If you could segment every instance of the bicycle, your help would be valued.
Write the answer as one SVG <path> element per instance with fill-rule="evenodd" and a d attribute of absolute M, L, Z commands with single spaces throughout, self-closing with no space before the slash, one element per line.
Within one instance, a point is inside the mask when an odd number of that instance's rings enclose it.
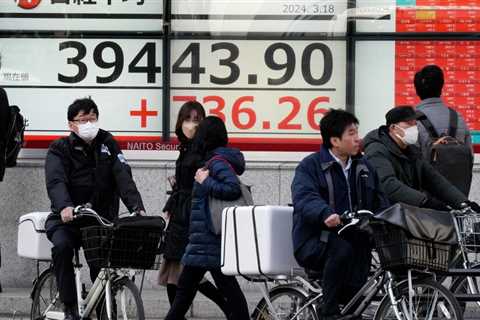
<path fill-rule="evenodd" d="M 82 229 L 82 239 L 85 257 L 89 263 L 95 263 L 102 268 L 89 291 L 86 291 L 85 285 L 81 283 L 81 276 L 82 266 L 80 262 L 78 249 L 74 250 L 74 267 L 78 312 L 80 319 L 90 318 L 94 310 L 99 310 L 98 319 L 109 320 L 121 318 L 126 319 L 133 318 L 141 320 L 145 319 L 143 304 L 140 292 L 134 281 L 135 271 L 132 269 L 158 269 L 159 263 L 160 245 L 164 227 L 164 221 L 161 230 L 157 228 L 142 228 L 142 232 L 138 232 L 138 228 L 120 227 L 100 216 L 93 210 L 85 206 L 77 206 L 74 210 L 75 220 L 84 217 L 93 217 L 99 222 L 100 226 L 87 227 Z M 32 300 L 31 319 L 49 319 L 62 320 L 64 317 L 52 265 L 50 265 L 35 281 L 31 296 Z"/>
<path fill-rule="evenodd" d="M 435 272 L 429 272 L 419 266 L 419 270 L 415 268 L 407 268 L 407 278 L 397 276 L 394 272 L 386 270 L 384 266 L 380 266 L 359 291 L 341 310 L 341 314 L 345 319 L 359 317 L 376 298 L 382 292 L 383 297 L 374 316 L 375 320 L 389 319 L 406 320 L 429 319 L 462 319 L 462 311 L 458 302 L 450 291 L 437 282 Z M 319 319 L 318 308 L 322 295 L 322 291 L 317 279 L 306 279 L 300 275 L 296 275 L 293 282 L 276 286 L 258 303 L 253 314 L 253 319 L 257 320 L 278 319 L 300 319 L 315 320 Z M 344 214 L 343 218 L 352 221 L 340 231 L 345 230 L 356 225 L 363 216 L 369 218 L 373 215 L 370 211 L 362 210 L 357 212 Z M 382 244 L 376 239 L 377 252 L 383 250 Z M 426 267 L 431 267 L 427 261 L 423 261 Z M 447 258 L 445 268 L 449 265 Z M 437 254 L 444 254 L 440 250 Z"/>
<path fill-rule="evenodd" d="M 459 250 L 455 259 L 455 265 L 461 264 L 460 269 L 453 269 L 451 273 L 454 277 L 451 284 L 450 289 L 461 303 L 461 308 L 465 311 L 475 306 L 480 307 L 480 264 L 478 258 L 480 251 L 480 214 L 475 212 L 470 207 L 466 207 L 460 210 L 452 210 L 451 212 L 459 244 Z"/>

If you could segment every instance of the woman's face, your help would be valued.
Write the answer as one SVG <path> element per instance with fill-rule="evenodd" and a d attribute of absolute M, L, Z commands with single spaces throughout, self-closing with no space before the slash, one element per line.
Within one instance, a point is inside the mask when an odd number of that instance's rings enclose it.
<path fill-rule="evenodd" d="M 201 117 L 196 110 L 192 110 L 186 119 L 183 121 L 182 126 L 182 131 L 185 136 L 189 139 L 192 139 L 194 136 L 197 128 L 199 124 L 202 119 Z"/>

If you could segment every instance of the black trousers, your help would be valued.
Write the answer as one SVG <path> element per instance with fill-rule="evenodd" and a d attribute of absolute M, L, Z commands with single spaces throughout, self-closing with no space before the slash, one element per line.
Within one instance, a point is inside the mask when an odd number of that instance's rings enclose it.
<path fill-rule="evenodd" d="M 231 314 L 226 316 L 228 320 L 250 320 L 247 303 L 242 291 L 235 277 L 223 275 L 220 269 L 207 269 L 189 266 L 185 266 L 180 276 L 178 283 L 178 287 L 174 302 L 165 319 L 168 320 L 183 320 L 195 297 L 200 282 L 203 278 L 206 272 L 210 272 L 217 287 L 220 292 L 225 298 L 230 310 Z"/>
<path fill-rule="evenodd" d="M 339 303 L 347 303 L 367 281 L 371 260 L 371 248 L 369 242 L 368 237 L 363 234 L 350 234 L 347 239 L 341 238 L 333 231 L 329 236 L 325 253 L 317 262 L 313 269 L 323 271 L 322 279 L 323 297 L 323 303 L 321 313 L 324 315 L 330 315 L 339 313 Z"/>
<path fill-rule="evenodd" d="M 73 306 L 77 300 L 76 298 L 75 279 L 73 264 L 74 250 L 80 248 L 81 244 L 81 232 L 79 226 L 61 224 L 50 230 L 47 233 L 48 238 L 53 244 L 52 252 L 53 264 L 61 301 L 66 305 Z M 89 266 L 90 270 L 90 276 L 93 282 L 94 281 L 101 269 Z"/>

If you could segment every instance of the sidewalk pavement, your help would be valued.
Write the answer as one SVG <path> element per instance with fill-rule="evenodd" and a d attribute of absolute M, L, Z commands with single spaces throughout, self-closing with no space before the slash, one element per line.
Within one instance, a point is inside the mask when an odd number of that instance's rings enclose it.
<path fill-rule="evenodd" d="M 3 291 L 0 295 L 0 320 L 25 320 L 29 319 L 30 309 L 31 305 L 30 292 L 30 288 L 3 288 Z M 144 302 L 145 314 L 147 319 L 163 319 L 169 309 L 169 305 L 166 290 L 162 289 L 143 289 L 142 296 Z M 223 314 L 215 304 L 198 292 L 191 309 L 187 317 L 191 319 L 225 319 Z M 253 311 L 256 305 L 261 298 L 260 290 L 256 290 L 252 289 L 244 292 L 248 302 L 250 311 Z"/>
<path fill-rule="evenodd" d="M 4 288 L 4 290 L 0 295 L 0 320 L 28 320 L 31 306 L 30 292 L 28 288 Z M 169 308 L 168 298 L 164 289 L 147 289 L 143 291 L 142 296 L 144 302 L 145 314 L 147 319 L 163 319 Z M 192 320 L 202 320 L 207 319 L 216 320 L 225 319 L 219 308 L 202 294 L 198 293 L 187 317 Z M 256 290 L 252 287 L 244 292 L 248 302 L 250 312 L 252 312 L 258 302 L 261 298 L 260 290 Z M 465 316 L 464 320 L 480 319 L 480 308 L 477 306 L 470 306 L 468 312 Z"/>

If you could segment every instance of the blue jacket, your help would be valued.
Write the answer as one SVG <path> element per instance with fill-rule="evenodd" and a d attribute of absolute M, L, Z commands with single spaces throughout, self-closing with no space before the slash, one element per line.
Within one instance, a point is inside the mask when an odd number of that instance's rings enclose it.
<path fill-rule="evenodd" d="M 348 184 L 342 168 L 331 155 L 327 148 L 322 147 L 320 151 L 310 155 L 301 161 L 296 169 L 294 178 L 291 187 L 294 208 L 293 219 L 293 244 L 295 256 L 300 265 L 307 267 L 312 262 L 320 257 L 324 251 L 328 240 L 328 231 L 321 232 L 328 229 L 323 220 L 333 213 L 342 214 L 347 210 L 364 209 L 374 211 L 388 207 L 388 202 L 379 188 L 379 182 L 376 172 L 363 156 L 352 157 L 352 163 L 349 173 Z M 330 206 L 329 191 L 326 176 L 328 170 L 332 179 L 335 209 Z M 365 176 L 363 192 L 359 192 L 360 188 L 360 175 Z"/>
<path fill-rule="evenodd" d="M 227 200 L 233 200 L 238 199 L 241 195 L 241 191 L 239 181 L 237 175 L 241 175 L 245 169 L 245 163 L 243 155 L 238 149 L 220 147 L 214 150 L 213 156 L 219 156 L 228 161 L 228 163 L 221 159 L 213 159 L 210 163 L 207 159 L 208 168 L 210 173 L 202 184 L 195 182 L 193 189 L 189 234 L 189 242 L 182 260 L 182 264 L 210 269 L 220 268 L 221 240 L 220 235 L 213 234 L 210 217 L 210 211 L 208 207 L 208 200 L 209 194 L 216 198 Z"/>

